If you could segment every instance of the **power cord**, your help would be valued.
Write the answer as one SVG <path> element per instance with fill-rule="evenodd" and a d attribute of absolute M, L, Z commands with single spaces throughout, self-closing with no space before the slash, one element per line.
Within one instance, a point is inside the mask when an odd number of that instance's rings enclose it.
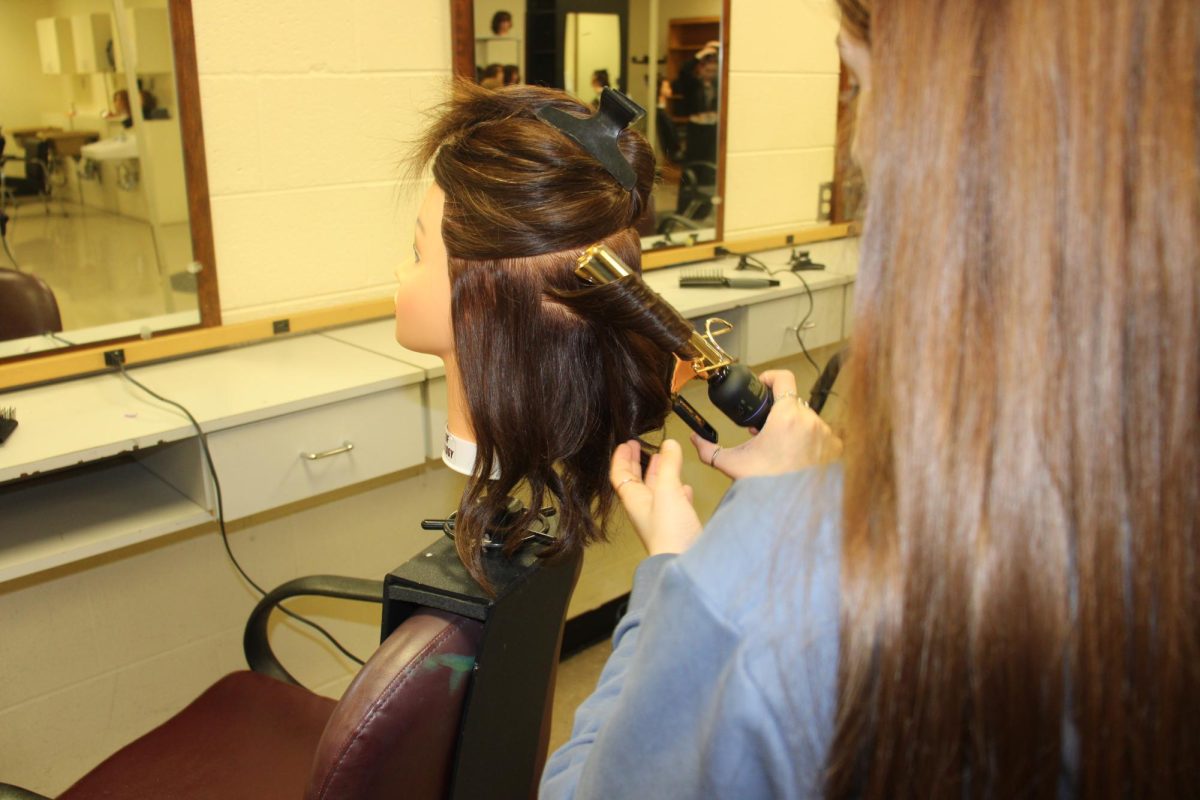
<path fill-rule="evenodd" d="M 808 322 L 815 308 L 815 301 L 810 287 L 804 276 L 790 266 L 785 268 L 772 270 L 763 262 L 752 254 L 732 251 L 720 246 L 718 255 L 734 255 L 739 257 L 739 263 L 735 269 L 752 269 L 763 272 L 770 276 L 782 273 L 792 274 L 800 280 L 805 290 L 808 301 L 808 309 L 804 316 L 794 329 L 795 337 L 806 359 L 819 376 L 822 370 L 808 350 L 802 335 L 803 326 Z M 794 255 L 792 264 L 796 264 L 798 260 Z"/>
<path fill-rule="evenodd" d="M 119 356 L 109 361 L 117 367 L 121 377 L 156 399 L 180 410 L 187 418 L 196 431 L 204 456 L 208 471 L 213 483 L 217 502 L 217 520 L 223 546 L 231 562 L 242 578 L 263 597 L 268 593 L 247 574 L 234 555 L 229 542 L 224 518 L 222 492 L 208 444 L 207 435 L 190 411 L 181 404 L 160 395 L 134 378 L 126 371 L 123 358 Z M 289 617 L 315 630 L 325 638 L 342 654 L 361 666 L 365 661 L 353 654 L 328 631 L 320 625 L 280 604 L 278 608 Z"/>
<path fill-rule="evenodd" d="M 794 332 L 797 342 L 807 360 L 814 369 L 818 377 L 823 371 L 809 352 L 803 339 L 802 333 L 815 308 L 815 302 L 813 294 L 807 281 L 799 272 L 793 272 L 801 282 L 805 290 L 808 301 L 808 308 L 804 316 L 795 327 Z"/>

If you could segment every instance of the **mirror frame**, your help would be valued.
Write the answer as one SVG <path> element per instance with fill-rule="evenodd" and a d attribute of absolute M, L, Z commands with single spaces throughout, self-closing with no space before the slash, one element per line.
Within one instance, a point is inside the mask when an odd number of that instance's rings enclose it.
<path fill-rule="evenodd" d="M 145 341 L 137 338 L 43 352 L 0 362 L 0 394 L 25 387 L 113 371 L 104 362 L 104 353 L 118 345 L 125 351 L 125 364 L 134 366 L 269 340 L 277 335 L 275 322 L 286 318 L 289 334 L 295 335 L 387 317 L 394 313 L 392 299 L 386 297 L 226 325 L 221 324 L 201 112 L 191 0 L 168 0 L 175 55 L 180 118 L 185 147 L 185 163 L 194 257 L 207 268 L 200 274 L 201 326 L 173 330 Z M 643 251 L 642 263 L 644 270 L 714 259 L 719 248 L 732 247 L 749 251 L 772 249 L 857 235 L 860 225 L 858 221 L 803 228 L 798 225 L 794 231 L 734 240 L 719 239 L 695 245 Z M 452 68 L 456 74 L 474 74 L 473 0 L 449 0 Z M 726 123 L 719 130 L 720 164 L 720 195 L 724 198 Z M 728 58 L 722 58 L 722 114 L 728 107 Z M 723 0 L 722 40 L 727 46 L 730 24 L 730 0 Z"/>
<path fill-rule="evenodd" d="M 203 268 L 197 276 L 198 304 L 200 315 L 199 327 L 213 327 L 221 325 L 221 317 L 206 161 L 192 10 L 192 0 L 168 0 L 168 12 L 174 57 L 178 115 L 180 121 L 193 257 Z"/>

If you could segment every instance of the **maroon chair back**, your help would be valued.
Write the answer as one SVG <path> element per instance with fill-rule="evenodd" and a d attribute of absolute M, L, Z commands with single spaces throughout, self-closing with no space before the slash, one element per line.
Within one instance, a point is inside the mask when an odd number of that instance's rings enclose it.
<path fill-rule="evenodd" d="M 46 282 L 37 276 L 8 269 L 0 268 L 0 341 L 62 331 L 62 324 L 59 309 L 54 293 Z"/>
<path fill-rule="evenodd" d="M 443 798 L 447 795 L 458 730 L 462 722 L 462 709 L 483 629 L 483 623 L 441 611 L 424 609 L 410 617 L 381 646 L 355 678 L 335 708 L 320 739 L 306 796 L 307 800 L 370 800 L 402 797 L 412 800 Z"/>

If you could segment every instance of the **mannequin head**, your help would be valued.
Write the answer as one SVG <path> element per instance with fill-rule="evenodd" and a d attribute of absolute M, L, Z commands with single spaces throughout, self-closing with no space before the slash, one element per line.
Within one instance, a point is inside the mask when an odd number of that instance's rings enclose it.
<path fill-rule="evenodd" d="M 592 514 L 604 519 L 614 497 L 607 481 L 607 459 L 617 444 L 661 427 L 670 406 L 668 380 L 676 341 L 608 287 L 588 287 L 574 273 L 577 258 L 587 246 L 603 241 L 634 269 L 640 271 L 640 240 L 632 226 L 644 210 L 654 177 L 653 154 L 643 136 L 626 129 L 617 143 L 637 175 L 636 187 L 628 192 L 581 146 L 534 114 L 550 104 L 583 118 L 591 110 L 564 93 L 539 87 L 515 86 L 491 92 L 461 81 L 419 144 L 414 166 L 431 165 L 435 184 L 422 207 L 424 236 L 418 231 L 419 266 L 434 271 L 435 244 L 427 242 L 441 202 L 440 231 L 445 252 L 451 335 L 447 374 L 455 373 L 479 455 L 459 512 L 457 540 L 464 561 L 478 573 L 482 532 L 508 496 L 521 492 L 532 511 L 551 502 L 558 507 L 561 547 L 574 548 L 603 535 Z M 430 303 L 441 302 L 442 284 L 430 277 Z M 494 462 L 501 469 L 498 481 L 484 479 Z M 414 306 L 398 296 L 398 317 Z M 408 322 L 398 319 L 398 337 Z"/>

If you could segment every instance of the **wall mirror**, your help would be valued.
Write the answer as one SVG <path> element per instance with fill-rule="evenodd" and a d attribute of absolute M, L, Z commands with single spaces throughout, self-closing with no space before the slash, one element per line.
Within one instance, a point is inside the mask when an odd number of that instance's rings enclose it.
<path fill-rule="evenodd" d="M 12 357 L 220 322 L 204 174 L 190 3 L 161 0 L 0 0 L 6 21 L 0 30 L 0 82 L 6 102 L 0 110 L 4 162 L 1 201 L 5 231 L 0 267 L 42 279 L 54 295 L 62 325 L 2 338 L 0 357 Z"/>
<path fill-rule="evenodd" d="M 723 232 L 722 197 L 727 78 L 727 0 L 534 0 L 524 3 L 495 0 L 453 0 L 459 6 L 456 42 L 472 42 L 472 47 L 456 46 L 456 52 L 468 56 L 456 62 L 456 72 L 491 86 L 521 81 L 564 89 L 586 103 L 594 103 L 605 84 L 621 89 L 648 111 L 640 129 L 654 145 L 661 176 L 655 188 L 653 207 L 640 226 L 645 250 L 721 240 Z"/>
<path fill-rule="evenodd" d="M 9 12 L 0 33 L 0 82 L 18 74 L 18 62 L 26 64 L 22 87 L 30 92 L 10 92 L 5 82 L 5 105 L 0 110 L 7 155 L 18 160 L 5 164 L 5 174 L 25 178 L 24 150 L 11 134 L 18 128 L 58 128 L 55 154 L 66 159 L 65 186 L 63 174 L 50 170 L 55 201 L 61 194 L 70 211 L 78 196 L 83 158 L 62 154 L 118 137 L 122 129 L 135 135 L 140 147 L 139 128 L 169 123 L 179 125 L 192 260 L 205 266 L 195 279 L 199 325 L 140 341 L 135 338 L 149 330 L 146 320 L 167 310 L 140 311 L 121 324 L 124 327 L 85 346 L 77 330 L 57 333 L 63 340 L 81 343 L 73 348 L 54 337 L 40 337 L 41 353 L 26 348 L 5 356 L 0 348 L 0 389 L 36 384 L 105 370 L 103 352 L 119 340 L 131 365 L 270 338 L 278 329 L 272 316 L 236 318 L 230 308 L 224 325 L 218 300 L 191 0 L 0 0 L 0 7 Z M 772 164 L 780 147 L 792 147 L 791 129 L 784 134 L 770 124 L 779 96 L 794 96 L 810 85 L 786 76 L 778 79 L 773 73 L 781 59 L 747 58 L 732 52 L 734 64 L 740 71 L 729 77 L 730 0 L 529 0 L 505 5 L 513 25 L 498 34 L 490 30 L 495 8 L 482 0 L 449 0 L 452 60 L 458 74 L 474 75 L 477 63 L 515 63 L 522 76 L 538 69 L 561 70 L 565 79 L 567 14 L 574 16 L 574 90 L 591 99 L 593 71 L 607 69 L 609 82 L 622 87 L 651 112 L 643 124 L 651 142 L 658 142 L 659 74 L 670 79 L 678 71 L 678 61 L 698 53 L 713 34 L 700 28 L 677 48 L 671 42 L 671 20 L 716 25 L 721 43 L 718 56 L 717 173 L 714 201 L 726 195 L 723 183 L 731 179 L 735 205 L 715 202 L 710 238 L 683 226 L 667 233 L 671 240 L 647 240 L 647 247 L 664 246 L 646 254 L 647 268 L 712 258 L 715 246 L 729 238 L 747 250 L 783 246 L 785 234 L 801 242 L 846 235 L 846 226 L 813 226 L 814 214 L 787 200 L 786 188 L 772 184 Z M 139 77 L 160 111 L 131 119 L 128 130 L 119 117 L 127 113 L 129 87 L 137 87 L 140 69 L 124 50 L 150 41 L 153 15 L 131 13 L 166 9 L 170 30 L 171 55 L 157 48 L 158 69 L 173 65 L 174 73 L 149 71 Z M 390 298 L 367 298 L 338 305 L 319 303 L 302 309 L 287 309 L 292 334 L 387 315 Z M 583 39 L 596 30 L 583 15 L 616 15 L 618 18 L 616 67 L 600 67 L 598 60 L 584 63 L 581 55 Z M 84 72 L 43 66 L 41 41 L 60 45 L 59 59 L 68 41 L 73 59 L 77 52 L 93 58 Z M 133 171 L 102 164 L 98 187 L 84 179 L 83 190 L 104 199 L 103 191 L 121 192 L 115 182 L 133 185 Z M 57 202 L 50 202 L 51 214 L 25 196 L 20 201 L 18 224 L 47 215 L 54 226 L 75 217 L 62 216 Z M 786 54 L 783 72 L 805 72 L 811 64 L 804 54 L 813 48 L 765 47 L 764 52 Z M 741 36 L 751 28 L 755 37 L 774 34 L 768 17 L 753 11 L 753 26 L 733 23 L 733 48 L 743 47 Z M 99 310 L 103 288 L 115 280 L 96 265 L 83 289 Z M 252 15 L 253 4 L 233 5 L 254 36 L 267 36 L 273 22 Z M 782 210 L 760 227 L 755 204 L 764 191 Z M 169 283 L 177 268 L 159 272 L 160 294 L 167 285 L 175 295 L 188 295 L 185 277 Z M 403 41 L 403 27 L 378 34 L 388 62 L 395 51 L 388 36 Z M 555 49 L 544 51 L 526 45 L 536 31 L 548 32 Z M 77 261 L 84 263 L 100 248 L 91 239 L 76 246 Z M 823 162 L 810 170 L 809 181 L 825 180 Z M 43 95 L 57 99 L 44 113 L 34 104 Z M 727 127 L 732 130 L 733 155 L 726 157 Z M 159 268 L 142 257 L 145 278 Z M 670 212 L 675 208 L 670 196 L 655 205 Z M 138 186 L 147 182 L 146 165 L 139 164 Z M 347 58 L 358 56 L 343 45 L 335 52 Z M 0 267 L 15 272 L 0 250 Z M 140 57 L 151 59 L 155 48 L 148 44 Z M 736 117 L 727 121 L 731 94 Z M 446 0 L 424 0 L 445 10 Z M 19 262 L 28 248 L 14 247 Z M 117 92 L 125 88 L 125 104 L 118 103 Z M 249 72 L 259 69 L 258 60 L 251 58 Z M 663 178 L 664 190 L 673 188 L 671 178 Z M 29 97 L 24 106 L 8 98 Z M 321 37 L 312 46 L 320 57 Z M 779 43 L 793 35 L 779 31 Z M 674 113 L 667 96 L 664 111 Z"/>

